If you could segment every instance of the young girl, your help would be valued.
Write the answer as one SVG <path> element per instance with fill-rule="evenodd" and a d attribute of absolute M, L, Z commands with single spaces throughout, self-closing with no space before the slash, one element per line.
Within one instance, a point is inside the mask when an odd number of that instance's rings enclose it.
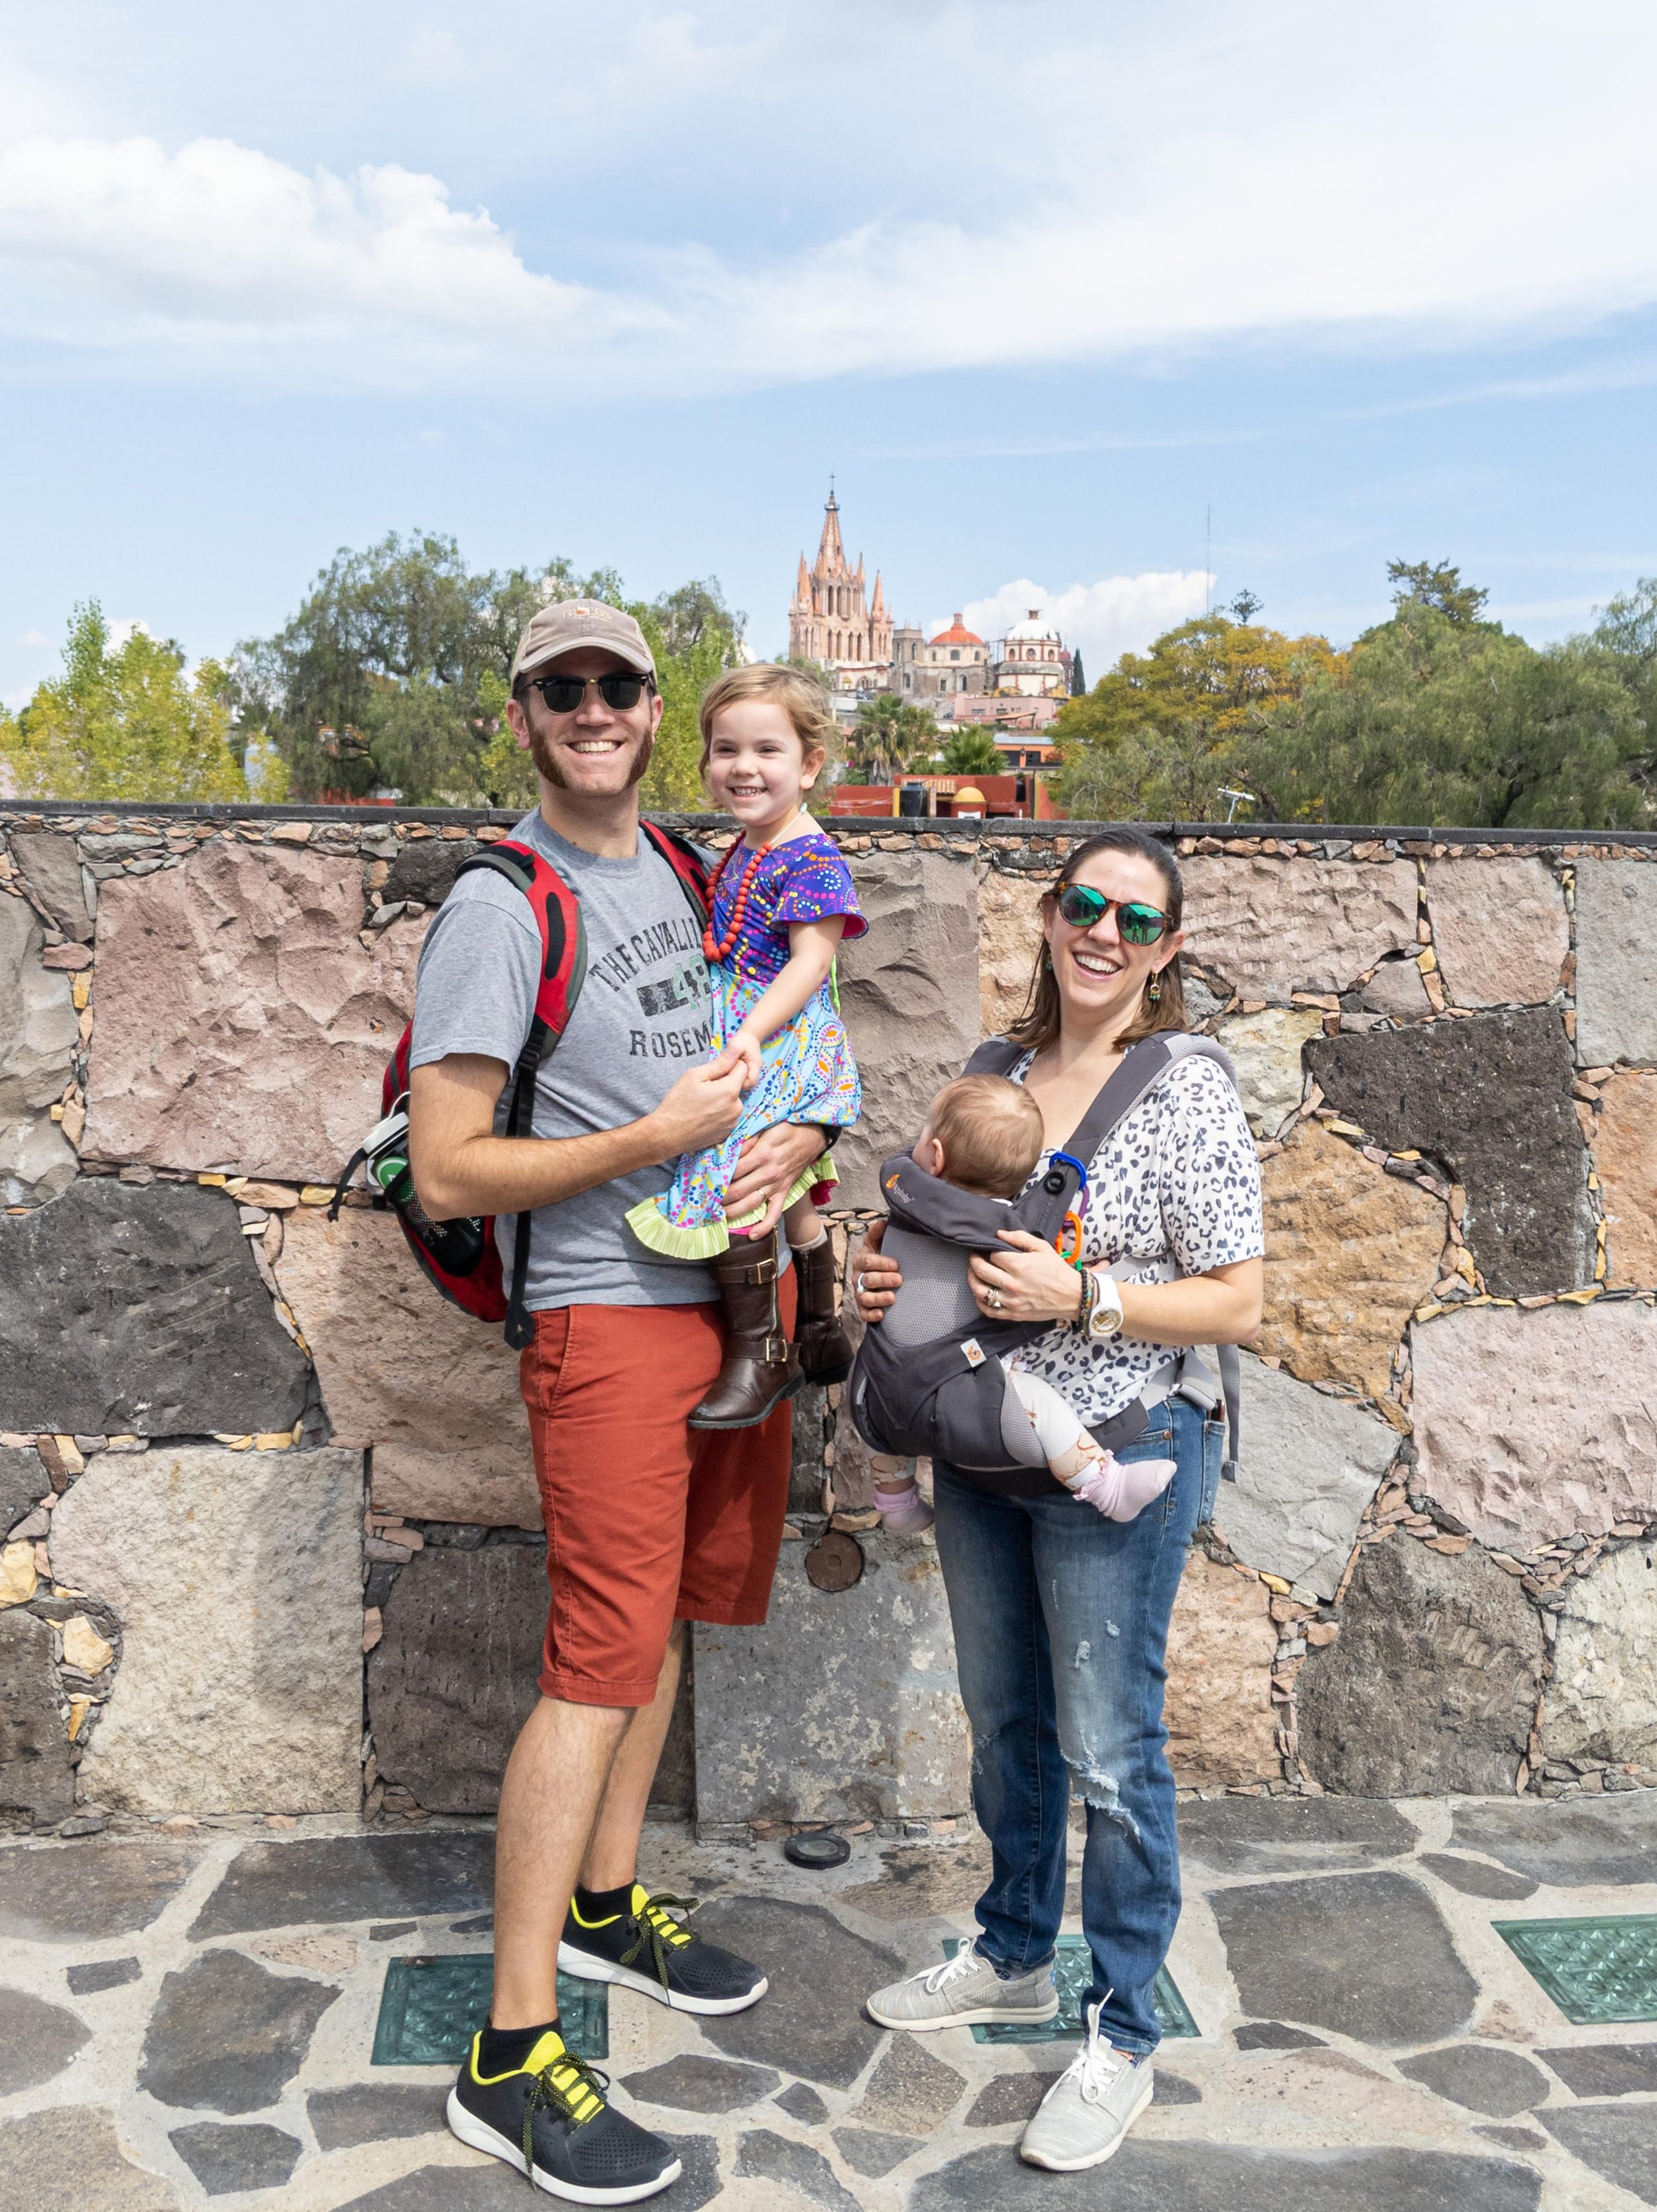
<path fill-rule="evenodd" d="M 738 1054 L 746 1064 L 745 1106 L 735 1128 L 722 1143 L 683 1158 L 667 1191 L 628 1212 L 629 1227 L 655 1252 L 710 1264 L 729 1325 L 726 1357 L 717 1382 L 691 1417 L 692 1427 L 726 1429 L 757 1425 L 804 1380 L 843 1381 L 853 1351 L 839 1324 L 838 1286 L 831 1246 L 810 1194 L 837 1179 L 826 1151 L 790 1190 L 783 1224 L 798 1272 L 795 1346 L 783 1336 L 777 1307 L 777 1235 L 756 1239 L 723 1215 L 723 1196 L 743 1142 L 782 1121 L 849 1127 L 862 1111 L 858 1076 L 832 983 L 838 944 L 865 933 L 850 877 L 834 842 L 816 828 L 804 804 L 826 761 L 834 724 L 822 688 L 798 670 L 760 663 L 730 672 L 711 684 L 701 704 L 702 768 L 715 802 L 743 829 L 716 871 L 705 950 L 713 986 L 716 1049 Z"/>

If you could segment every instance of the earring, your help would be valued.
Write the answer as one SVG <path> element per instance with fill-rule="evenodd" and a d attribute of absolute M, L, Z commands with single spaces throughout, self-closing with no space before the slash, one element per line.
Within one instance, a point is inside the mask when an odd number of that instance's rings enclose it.
<path fill-rule="evenodd" d="M 1150 1004 L 1156 1005 L 1160 1003 L 1161 996 L 1161 982 L 1160 971 L 1153 974 L 1147 988 L 1147 997 Z"/>

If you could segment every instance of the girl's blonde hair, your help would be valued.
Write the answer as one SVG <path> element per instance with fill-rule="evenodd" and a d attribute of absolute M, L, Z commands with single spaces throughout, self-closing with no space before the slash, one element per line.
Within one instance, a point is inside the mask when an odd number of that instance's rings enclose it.
<path fill-rule="evenodd" d="M 710 759 L 713 722 L 718 714 L 740 702 L 753 699 L 767 700 L 780 707 L 790 722 L 806 755 L 819 750 L 832 758 L 838 731 L 828 696 L 821 684 L 801 670 L 783 665 L 761 662 L 729 670 L 714 680 L 703 696 L 698 712 L 702 741 L 701 766 L 705 772 Z"/>

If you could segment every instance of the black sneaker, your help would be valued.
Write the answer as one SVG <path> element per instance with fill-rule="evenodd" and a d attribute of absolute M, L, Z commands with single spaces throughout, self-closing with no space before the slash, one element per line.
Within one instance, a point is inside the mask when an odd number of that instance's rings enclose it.
<path fill-rule="evenodd" d="M 605 2101 L 606 2075 L 568 2052 L 558 2033 L 549 2032 L 539 2038 L 522 2067 L 488 2079 L 478 2073 L 480 2037 L 477 2035 L 448 2100 L 447 2124 L 459 2140 L 527 2173 L 533 2185 L 570 2202 L 594 2206 L 636 2203 L 667 2188 L 681 2175 L 681 2162 L 667 2142 L 615 2111 Z"/>
<path fill-rule="evenodd" d="M 752 1964 L 695 1936 L 675 1914 L 693 1912 L 698 1901 L 662 1893 L 653 1896 L 635 1882 L 629 1911 L 591 1923 L 582 1920 L 574 1902 L 570 1905 L 558 1952 L 558 1968 L 573 1976 L 636 1990 L 679 2011 L 699 2014 L 727 2014 L 746 2009 L 767 1993 L 768 1979 Z"/>

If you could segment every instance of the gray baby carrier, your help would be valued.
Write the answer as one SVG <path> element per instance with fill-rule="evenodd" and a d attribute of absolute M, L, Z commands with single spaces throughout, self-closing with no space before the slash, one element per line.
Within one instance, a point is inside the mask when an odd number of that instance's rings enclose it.
<path fill-rule="evenodd" d="M 965 1319 L 939 1315 L 953 1323 L 920 1342 L 899 1339 L 887 1320 L 865 1332 L 849 1382 L 853 1423 L 871 1449 L 896 1457 L 929 1456 L 974 1473 L 1028 1474 L 1028 1465 L 1011 1460 L 1003 1437 L 1002 1410 L 1007 1382 L 1001 1359 L 1050 1331 L 1051 1323 L 990 1321 L 973 1310 Z M 996 1252 L 1001 1230 L 1024 1230 L 1047 1243 L 1056 1241 L 1100 1146 L 1177 1061 L 1197 1054 L 1214 1060 L 1235 1083 L 1229 1056 L 1212 1040 L 1178 1032 L 1159 1032 L 1130 1046 L 1063 1150 L 1054 1152 L 1045 1172 L 1011 1204 L 955 1188 L 932 1176 L 905 1153 L 886 1160 L 880 1178 L 892 1230 L 941 1241 L 964 1255 Z M 1235 1346 L 1218 1346 L 1220 1383 L 1195 1350 L 1173 1352 L 1149 1377 L 1138 1398 L 1091 1432 L 1106 1449 L 1124 1449 L 1145 1430 L 1151 1408 L 1178 1394 L 1211 1412 L 1224 1398 L 1230 1431 L 1224 1479 L 1237 1480 L 1240 1423 L 1240 1364 Z M 979 1045 L 963 1073 L 1006 1075 L 1023 1055 L 1023 1048 L 998 1036 Z M 1118 1264 L 1124 1275 L 1137 1270 L 1126 1260 Z M 1170 1261 L 1164 1279 L 1180 1272 Z"/>

